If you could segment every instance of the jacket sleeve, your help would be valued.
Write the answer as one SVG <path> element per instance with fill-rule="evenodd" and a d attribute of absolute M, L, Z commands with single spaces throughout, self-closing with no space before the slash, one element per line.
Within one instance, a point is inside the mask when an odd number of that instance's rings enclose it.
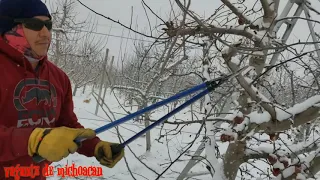
<path fill-rule="evenodd" d="M 64 126 L 72 128 L 84 128 L 84 126 L 79 123 L 76 115 L 74 112 L 74 102 L 73 104 L 72 94 L 71 83 L 68 77 L 65 74 L 66 78 L 66 82 L 65 87 L 67 88 L 64 88 L 66 93 L 61 106 L 61 109 L 59 118 L 56 124 L 58 126 Z M 77 152 L 88 157 L 90 157 L 94 156 L 94 149 L 96 145 L 101 140 L 97 137 L 95 137 L 95 138 L 83 141 L 81 146 L 78 150 Z"/>
<path fill-rule="evenodd" d="M 35 128 L 18 128 L 12 127 L 8 128 L 0 125 L 0 162 L 4 162 L 13 160 L 20 157 L 27 156 L 28 156 L 28 140 L 31 133 L 34 129 Z"/>

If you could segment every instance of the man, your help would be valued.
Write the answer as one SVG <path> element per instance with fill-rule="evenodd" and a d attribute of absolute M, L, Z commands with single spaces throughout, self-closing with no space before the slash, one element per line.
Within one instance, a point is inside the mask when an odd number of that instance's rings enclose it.
<path fill-rule="evenodd" d="M 95 157 L 101 164 L 111 168 L 124 156 L 124 150 L 117 154 L 112 154 L 111 147 L 111 143 L 100 140 L 92 129 L 85 129 L 77 120 L 77 118 L 73 111 L 72 91 L 70 81 L 66 74 L 47 59 L 47 53 L 51 39 L 51 27 L 52 29 L 51 17 L 45 4 L 38 0 L 0 0 L 0 75 L 1 79 L 0 90 L 0 179 L 10 179 L 5 176 L 5 167 L 22 166 L 40 166 L 42 169 L 47 164 L 59 161 L 70 154 L 77 152 L 88 157 Z M 32 157 L 36 155 L 42 156 L 45 160 L 39 163 L 34 162 Z M 73 140 L 77 138 L 85 138 L 80 147 Z M 47 178 L 39 176 L 34 179 L 46 179 Z M 20 177 L 20 179 L 33 179 Z"/>

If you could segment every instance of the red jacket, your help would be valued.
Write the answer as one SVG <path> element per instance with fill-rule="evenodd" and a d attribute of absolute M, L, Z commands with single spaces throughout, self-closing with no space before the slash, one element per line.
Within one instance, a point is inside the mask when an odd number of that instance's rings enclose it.
<path fill-rule="evenodd" d="M 0 90 L 0 180 L 5 179 L 14 179 L 5 177 L 4 167 L 21 166 L 37 166 L 44 167 L 45 163 L 50 164 L 52 162 L 44 161 L 39 164 L 34 163 L 31 157 L 29 157 L 27 148 L 29 135 L 35 127 L 54 127 L 65 126 L 77 128 L 84 127 L 77 121 L 77 117 L 73 111 L 74 105 L 72 99 L 72 91 L 70 81 L 66 74 L 47 59 L 41 61 L 38 71 L 34 71 L 29 62 L 25 57 L 16 50 L 7 44 L 0 38 L 0 75 L 1 79 Z M 84 141 L 77 152 L 88 157 L 93 157 L 94 149 L 95 145 L 101 140 L 97 137 L 93 139 Z M 47 179 L 44 177 L 38 177 L 37 179 Z M 23 180 L 22 176 L 20 179 Z"/>

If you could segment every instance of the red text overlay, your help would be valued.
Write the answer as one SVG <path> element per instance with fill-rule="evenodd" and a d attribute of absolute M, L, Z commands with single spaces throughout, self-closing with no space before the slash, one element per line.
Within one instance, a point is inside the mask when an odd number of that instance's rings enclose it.
<path fill-rule="evenodd" d="M 41 169 L 39 166 L 32 165 L 30 166 L 22 166 L 18 165 L 9 167 L 4 167 L 5 175 L 6 178 L 13 177 L 17 180 L 18 180 L 22 177 L 27 177 L 34 178 L 41 175 L 47 177 L 51 176 L 68 177 L 78 177 L 80 176 L 85 177 L 83 176 L 90 177 L 103 177 L 103 172 L 101 167 L 89 166 L 77 166 L 74 164 L 70 165 L 67 165 L 63 167 L 59 167 L 55 168 L 56 167 L 47 165 Z"/>

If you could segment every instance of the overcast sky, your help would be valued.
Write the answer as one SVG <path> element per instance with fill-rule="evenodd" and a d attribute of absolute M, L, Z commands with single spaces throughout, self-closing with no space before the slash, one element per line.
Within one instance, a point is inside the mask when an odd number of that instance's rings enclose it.
<path fill-rule="evenodd" d="M 131 17 L 131 8 L 133 8 L 133 20 L 132 25 L 136 27 L 137 23 L 140 32 L 144 28 L 148 34 L 150 34 L 147 16 L 146 15 L 141 0 L 80 0 L 80 1 L 96 11 L 115 20 L 119 20 L 122 23 L 128 26 L 130 25 Z M 79 20 L 86 18 L 89 14 L 92 17 L 98 18 L 98 33 L 109 34 L 116 36 L 122 36 L 141 39 L 141 36 L 131 31 L 131 32 L 105 18 L 96 15 L 77 2 L 76 12 L 77 11 L 82 13 L 78 16 Z M 190 9 L 200 15 L 207 17 L 211 15 L 221 4 L 221 0 L 193 0 Z M 171 8 L 169 0 L 144 0 L 162 19 L 167 20 L 170 16 L 170 10 Z M 289 43 L 297 42 L 297 40 L 306 41 L 309 35 L 308 24 L 303 20 L 299 20 L 297 25 L 290 38 Z M 117 61 L 121 43 L 121 38 L 103 35 L 100 35 L 101 37 L 108 38 L 108 42 L 107 46 L 110 50 L 110 54 L 115 56 Z M 161 23 L 155 16 L 151 14 L 149 10 L 146 10 L 151 23 L 151 28 Z M 320 11 L 320 4 L 319 0 L 310 0 L 314 3 L 313 7 Z M 129 39 L 124 39 L 122 45 L 123 49 L 127 40 L 129 47 L 133 44 L 133 41 Z M 288 0 L 281 0 L 280 11 L 280 14 Z M 46 4 L 50 7 L 58 0 L 47 0 Z M 320 19 L 320 16 L 313 13 L 311 13 L 314 19 Z M 320 33 L 320 25 L 316 25 L 315 30 Z M 153 39 L 143 37 L 143 40 L 152 41 Z M 174 0 L 170 1 L 174 4 Z M 310 50 L 314 46 L 310 46 Z M 256 1 L 250 0 L 249 1 L 255 2 Z M 128 51 L 133 50 L 129 48 Z"/>

